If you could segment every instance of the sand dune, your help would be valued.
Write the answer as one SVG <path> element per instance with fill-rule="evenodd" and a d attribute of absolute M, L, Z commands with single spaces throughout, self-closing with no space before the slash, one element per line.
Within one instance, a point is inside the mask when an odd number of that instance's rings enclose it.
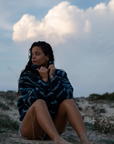
<path fill-rule="evenodd" d="M 81 97 L 83 98 L 75 98 L 74 100 L 81 114 L 86 125 L 87 132 L 89 136 L 89 137 L 93 144 L 99 143 L 104 144 L 108 142 L 110 143 L 108 144 L 114 143 L 114 103 L 113 101 L 99 100 L 94 100 L 94 101 L 87 98 Z M 16 106 L 16 102 L 18 98 L 15 92 L 8 91 L 10 93 L 0 92 L 0 114 L 1 116 L 5 114 L 6 115 L 10 116 L 10 118 L 19 123 L 19 114 Z M 10 130 L 5 130 L 4 132 L 0 132 L 0 143 L 3 144 L 4 142 L 7 144 L 15 143 L 26 144 L 47 144 L 51 144 L 54 142 L 50 141 L 31 141 L 23 138 L 19 136 L 17 129 L 10 133 Z M 69 125 L 68 125 L 66 130 L 64 134 L 63 133 L 63 137 L 74 144 L 76 143 L 76 144 L 80 143 L 77 135 L 73 128 Z M 108 132 L 106 126 L 108 127 L 109 124 L 109 127 L 112 123 L 113 124 L 112 129 L 111 127 L 112 133 Z M 95 124 L 97 128 L 100 127 L 102 127 L 102 131 L 94 130 L 93 126 L 95 126 Z M 104 127 L 105 125 L 105 129 Z M 102 143 L 101 141 L 102 139 Z"/>

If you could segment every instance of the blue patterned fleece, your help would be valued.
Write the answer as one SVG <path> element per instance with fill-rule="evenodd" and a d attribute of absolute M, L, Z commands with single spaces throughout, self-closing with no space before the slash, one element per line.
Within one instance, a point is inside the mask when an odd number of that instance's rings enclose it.
<path fill-rule="evenodd" d="M 52 79 L 51 80 L 48 76 L 48 82 L 44 82 L 38 73 L 38 75 L 37 75 L 31 72 L 32 71 L 27 71 L 22 74 L 19 81 L 19 87 L 21 95 L 21 97 L 17 102 L 17 106 L 19 111 L 20 117 L 20 121 L 22 121 L 25 115 L 30 107 L 35 101 L 39 99 L 43 99 L 46 103 L 48 107 L 48 109 L 52 117 L 52 119 L 55 115 L 57 111 L 59 106 L 63 100 L 68 99 L 72 99 L 73 95 L 73 88 L 68 79 L 67 76 L 66 72 L 62 70 L 58 69 L 57 68 L 54 74 L 54 78 Z M 33 65 L 32 67 L 35 71 L 37 67 Z"/>

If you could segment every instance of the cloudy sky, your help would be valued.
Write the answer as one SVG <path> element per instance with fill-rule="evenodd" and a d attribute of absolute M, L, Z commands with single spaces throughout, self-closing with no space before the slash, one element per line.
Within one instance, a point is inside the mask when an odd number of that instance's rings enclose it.
<path fill-rule="evenodd" d="M 52 47 L 54 51 L 55 59 L 55 66 L 66 71 L 69 79 L 74 88 L 74 97 L 86 96 L 86 97 L 93 93 L 102 94 L 107 92 L 109 93 L 114 92 L 114 0 L 70 0 L 66 1 L 56 0 L 57 1 L 51 0 L 9 0 L 11 1 L 4 0 L 0 0 L 0 91 L 15 90 L 17 91 L 18 83 L 18 79 L 22 69 L 24 68 L 28 60 L 28 50 L 33 42 L 36 41 L 43 40 L 49 43 Z"/>

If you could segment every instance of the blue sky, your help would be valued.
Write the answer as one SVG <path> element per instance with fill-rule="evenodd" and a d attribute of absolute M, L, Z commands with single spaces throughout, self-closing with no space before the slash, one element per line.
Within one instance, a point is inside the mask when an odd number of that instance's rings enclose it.
<path fill-rule="evenodd" d="M 74 88 L 74 97 L 87 96 L 90 94 L 95 93 L 102 94 L 106 92 L 110 93 L 114 91 L 114 68 L 113 64 L 114 54 L 114 0 L 71 0 L 67 1 L 55 0 L 57 1 L 49 0 L 19 0 L 21 1 L 14 0 L 8 1 L 4 0 L 0 0 L 0 65 L 0 90 L 17 90 L 18 84 L 18 79 L 22 69 L 24 68 L 28 60 L 28 50 L 33 42 L 36 41 L 43 40 L 51 44 L 54 51 L 55 59 L 55 66 L 58 68 L 64 69 L 67 73 L 70 80 Z"/>

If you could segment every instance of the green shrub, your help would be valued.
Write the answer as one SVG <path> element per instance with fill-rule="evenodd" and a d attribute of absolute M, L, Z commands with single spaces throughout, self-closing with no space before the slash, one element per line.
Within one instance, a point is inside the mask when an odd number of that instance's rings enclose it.
<path fill-rule="evenodd" d="M 6 93 L 5 98 L 12 101 L 15 99 L 15 95 L 13 95 L 10 93 Z"/>
<path fill-rule="evenodd" d="M 5 103 L 0 102 L 0 107 L 4 110 L 9 110 L 10 108 L 4 104 Z"/>
<path fill-rule="evenodd" d="M 106 116 L 102 119 L 98 119 L 100 118 L 96 117 L 94 123 L 95 129 L 96 127 L 98 131 L 105 134 L 110 133 L 114 133 L 114 123 L 111 122 L 111 118 L 110 117 L 106 117 Z"/>
<path fill-rule="evenodd" d="M 110 94 L 106 92 L 107 93 L 102 94 L 104 95 L 97 94 L 93 93 L 95 94 L 90 94 L 89 97 L 91 100 L 114 100 L 114 92 Z"/>
<path fill-rule="evenodd" d="M 78 107 L 78 108 L 81 112 L 83 110 L 82 107 Z"/>
<path fill-rule="evenodd" d="M 114 144 L 114 141 L 112 140 L 103 139 L 99 141 L 101 143 L 102 142 L 106 144 Z"/>
<path fill-rule="evenodd" d="M 2 133 L 4 128 L 6 129 L 17 130 L 18 130 L 19 127 L 19 123 L 18 122 L 11 119 L 8 115 L 0 114 L 0 133 Z"/>
<path fill-rule="evenodd" d="M 97 130 L 97 129 L 94 124 L 87 122 L 84 123 L 87 129 L 90 130 Z"/>
<path fill-rule="evenodd" d="M 9 91 L 6 92 L 0 91 L 0 97 L 5 98 L 3 99 L 14 101 L 15 99 L 16 97 L 17 99 L 16 95 L 17 97 L 17 92 L 9 90 Z"/>
<path fill-rule="evenodd" d="M 99 109 L 100 113 L 106 113 L 106 110 L 104 108 L 100 108 L 102 109 Z"/>

